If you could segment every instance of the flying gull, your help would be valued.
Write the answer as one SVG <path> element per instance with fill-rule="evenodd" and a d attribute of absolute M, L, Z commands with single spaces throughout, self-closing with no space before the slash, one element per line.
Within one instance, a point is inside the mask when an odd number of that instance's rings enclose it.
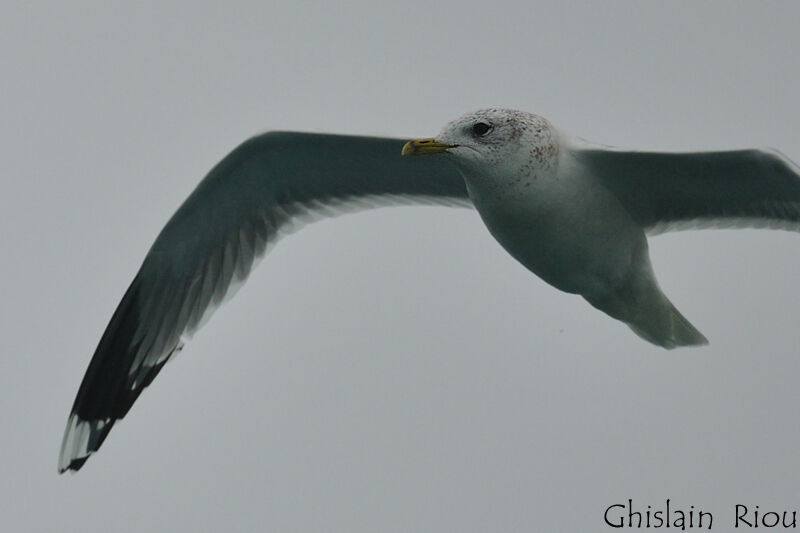
<path fill-rule="evenodd" d="M 254 263 L 280 236 L 306 222 L 345 211 L 390 204 L 425 203 L 475 207 L 492 235 L 520 263 L 558 289 L 583 296 L 592 306 L 625 323 L 642 338 L 665 348 L 707 344 L 706 338 L 684 318 L 660 290 L 650 263 L 646 235 L 674 229 L 704 227 L 763 227 L 797 230 L 800 222 L 800 168 L 776 151 L 759 149 L 679 153 L 626 151 L 593 144 L 561 132 L 541 116 L 513 110 L 487 109 L 465 115 L 445 126 L 438 137 L 408 141 L 382 138 L 283 132 L 267 132 L 243 143 L 215 166 L 162 229 L 106 328 L 80 386 L 64 433 L 58 471 L 78 470 L 104 440 L 117 420 L 124 417 L 141 392 L 233 289 L 245 280 Z M 440 155 L 412 159 L 401 155 Z"/>

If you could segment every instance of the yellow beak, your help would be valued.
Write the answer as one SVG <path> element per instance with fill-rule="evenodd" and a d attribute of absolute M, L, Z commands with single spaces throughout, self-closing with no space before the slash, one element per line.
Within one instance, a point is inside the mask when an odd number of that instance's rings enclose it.
<path fill-rule="evenodd" d="M 422 155 L 440 153 L 444 152 L 449 148 L 457 146 L 449 144 L 437 142 L 434 138 L 422 138 L 408 141 L 402 148 L 401 155 Z"/>

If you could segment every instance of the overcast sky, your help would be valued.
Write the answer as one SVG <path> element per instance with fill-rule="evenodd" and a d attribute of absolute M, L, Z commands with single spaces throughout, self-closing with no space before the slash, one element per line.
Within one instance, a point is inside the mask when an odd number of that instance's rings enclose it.
<path fill-rule="evenodd" d="M 577 297 L 559 292 L 522 268 L 491 238 L 475 211 L 437 207 L 388 208 L 319 222 L 280 242 L 240 291 L 166 368 L 78 475 L 56 475 L 57 454 L 70 406 L 101 333 L 159 229 L 211 166 L 246 137 L 272 128 L 398 136 L 430 136 L 463 112 L 492 105 L 537 112 L 564 129 L 600 143 L 639 148 L 696 149 L 772 146 L 800 162 L 799 4 L 791 2 L 576 3 L 438 2 L 226 3 L 222 4 L 6 2 L 0 10 L 0 245 L 0 324 L 0 522 L 4 531 L 458 531 L 604 531 L 603 509 L 631 498 L 638 505 L 696 507 L 715 513 L 714 530 L 731 528 L 735 503 L 770 509 L 800 509 L 800 426 L 798 422 L 800 235 L 784 232 L 711 230 L 668 234 L 650 239 L 653 264 L 664 292 L 711 341 L 709 347 L 668 352 L 651 346 Z"/>

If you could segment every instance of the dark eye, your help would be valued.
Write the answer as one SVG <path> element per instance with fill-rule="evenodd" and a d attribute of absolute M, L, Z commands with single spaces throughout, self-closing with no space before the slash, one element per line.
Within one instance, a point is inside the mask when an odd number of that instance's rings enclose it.
<path fill-rule="evenodd" d="M 478 122 L 472 126 L 472 131 L 475 136 L 484 136 L 490 132 L 494 127 L 484 122 Z"/>

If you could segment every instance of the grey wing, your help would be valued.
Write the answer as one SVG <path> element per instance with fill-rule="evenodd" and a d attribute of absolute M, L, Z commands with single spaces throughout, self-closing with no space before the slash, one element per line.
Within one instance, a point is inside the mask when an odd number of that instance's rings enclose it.
<path fill-rule="evenodd" d="M 341 211 L 395 203 L 422 202 L 461 206 L 471 206 L 462 177 L 447 158 L 410 158 L 401 156 L 402 140 L 369 137 L 273 132 L 246 141 L 214 167 L 163 228 L 111 319 L 92 358 L 78 392 L 64 433 L 58 471 L 79 470 L 91 453 L 99 448 L 117 419 L 123 418 L 144 388 L 148 386 L 166 362 L 237 285 L 245 280 L 254 262 L 279 236 L 316 217 L 335 215 Z"/>
<path fill-rule="evenodd" d="M 711 152 L 677 153 L 643 152 L 596 148 L 575 149 L 574 155 L 589 171 L 616 195 L 635 220 L 652 234 L 672 230 L 709 227 L 763 227 L 798 231 L 800 227 L 800 168 L 777 150 L 753 149 Z"/>

